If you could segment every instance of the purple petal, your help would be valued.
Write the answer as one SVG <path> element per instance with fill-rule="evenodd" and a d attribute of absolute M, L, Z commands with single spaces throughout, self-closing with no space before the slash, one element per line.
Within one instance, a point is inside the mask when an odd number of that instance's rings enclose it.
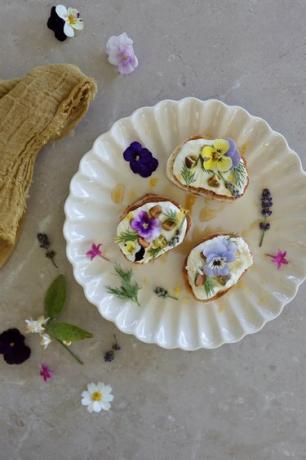
<path fill-rule="evenodd" d="M 141 150 L 142 152 L 142 147 L 140 143 L 136 141 L 135 141 L 131 143 L 123 153 L 124 158 L 126 161 L 130 161 L 134 158 L 137 153 L 140 154 Z"/>
<path fill-rule="evenodd" d="M 228 138 L 227 139 L 228 143 L 229 141 L 230 147 L 228 151 L 227 150 L 226 156 L 230 157 L 232 159 L 232 163 L 234 168 L 238 166 L 239 163 L 241 158 L 236 146 L 235 142 L 232 139 Z"/>

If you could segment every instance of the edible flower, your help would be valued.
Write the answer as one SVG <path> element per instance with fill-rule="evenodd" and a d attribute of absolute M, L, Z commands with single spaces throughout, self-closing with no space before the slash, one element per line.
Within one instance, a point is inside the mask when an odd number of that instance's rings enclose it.
<path fill-rule="evenodd" d="M 234 243 L 229 239 L 219 239 L 212 240 L 202 252 L 203 256 L 206 258 L 203 270 L 206 275 L 214 277 L 217 276 L 225 276 L 229 274 L 229 270 L 228 263 L 233 262 L 236 256 L 236 247 Z"/>
<path fill-rule="evenodd" d="M 48 365 L 44 364 L 41 364 L 40 371 L 40 375 L 44 381 L 45 382 L 53 378 L 54 372 L 50 369 Z"/>
<path fill-rule="evenodd" d="M 111 407 L 111 402 L 113 401 L 114 397 L 111 392 L 112 392 L 112 387 L 100 382 L 96 384 L 94 383 L 89 383 L 87 386 L 87 390 L 83 391 L 81 394 L 82 397 L 81 402 L 82 405 L 87 407 L 87 409 L 90 413 L 94 412 L 98 413 L 102 410 L 108 411 Z"/>
<path fill-rule="evenodd" d="M 40 343 L 44 350 L 46 350 L 49 345 L 52 341 L 49 335 L 50 334 L 43 333 L 45 334 L 41 334 L 41 339 Z"/>
<path fill-rule="evenodd" d="M 127 149 L 123 153 L 124 159 L 130 163 L 130 167 L 133 172 L 145 178 L 151 176 L 153 172 L 157 169 L 158 165 L 158 161 L 147 148 L 142 147 L 142 145 L 136 141 L 131 143 Z"/>
<path fill-rule="evenodd" d="M 227 140 L 229 144 L 229 148 L 227 152 L 226 151 L 226 156 L 230 157 L 232 161 L 232 167 L 235 168 L 237 167 L 240 162 L 241 158 L 239 151 L 237 150 L 235 142 L 232 139 L 228 138 L 227 139 Z"/>
<path fill-rule="evenodd" d="M 108 56 L 108 61 L 113 65 L 117 66 L 118 72 L 125 75 L 131 73 L 137 68 L 138 64 L 138 60 L 135 54 L 133 46 L 133 41 L 125 32 L 117 36 L 111 36 L 108 40 L 106 46 L 106 52 Z"/>
<path fill-rule="evenodd" d="M 64 34 L 68 37 L 74 37 L 75 34 L 74 29 L 77 30 L 83 30 L 84 26 L 83 20 L 81 19 L 80 14 L 78 10 L 70 7 L 68 9 L 63 5 L 57 5 L 55 9 L 56 13 L 64 22 L 64 26 L 63 30 Z"/>
<path fill-rule="evenodd" d="M 9 364 L 20 364 L 27 360 L 30 356 L 31 352 L 30 348 L 25 344 L 25 337 L 21 334 L 19 330 L 15 328 L 12 328 L 5 331 L 0 334 L 0 352 L 3 356 L 5 361 Z"/>
<path fill-rule="evenodd" d="M 283 266 L 281 265 L 286 265 L 290 262 L 286 259 L 287 251 L 283 251 L 279 250 L 276 254 L 272 255 L 273 254 L 265 254 L 272 259 L 272 264 L 273 262 L 276 266 L 278 270 Z"/>
<path fill-rule="evenodd" d="M 109 260 L 103 253 L 101 249 L 102 245 L 103 244 L 97 244 L 97 246 L 94 242 L 91 246 L 91 248 L 86 252 L 86 256 L 92 261 L 93 260 L 97 257 L 100 257 L 107 261 L 109 261 Z"/>
<path fill-rule="evenodd" d="M 161 224 L 159 220 L 155 218 L 151 218 L 146 211 L 140 211 L 136 217 L 131 222 L 131 226 L 140 236 L 148 241 L 152 241 L 160 235 L 161 229 Z"/>
<path fill-rule="evenodd" d="M 26 326 L 26 333 L 35 333 L 42 334 L 45 330 L 45 324 L 48 322 L 49 318 L 45 318 L 44 316 L 40 316 L 37 320 L 33 320 L 32 318 L 28 319 L 25 320 Z"/>
<path fill-rule="evenodd" d="M 54 32 L 56 38 L 60 41 L 65 41 L 69 37 L 74 37 L 74 30 L 82 30 L 84 26 L 82 19 L 80 17 L 80 13 L 76 9 L 72 8 L 67 8 L 63 5 L 58 5 L 51 8 L 50 16 L 47 23 L 48 28 Z"/>
<path fill-rule="evenodd" d="M 203 159 L 203 168 L 206 170 L 225 172 L 231 169 L 233 165 L 232 158 L 226 155 L 229 150 L 230 152 L 230 144 L 228 140 L 222 139 L 216 139 L 213 144 L 209 146 L 207 145 L 203 147 L 201 151 L 201 155 Z"/>

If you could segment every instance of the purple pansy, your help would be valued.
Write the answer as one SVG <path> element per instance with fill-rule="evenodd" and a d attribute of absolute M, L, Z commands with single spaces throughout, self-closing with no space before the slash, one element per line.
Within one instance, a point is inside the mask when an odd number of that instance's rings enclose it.
<path fill-rule="evenodd" d="M 226 152 L 226 156 L 230 157 L 232 160 L 232 166 L 233 168 L 237 167 L 240 161 L 241 157 L 236 147 L 236 145 L 234 141 L 232 139 L 228 138 L 227 137 L 227 142 L 228 140 L 230 146 L 228 151 Z"/>
<path fill-rule="evenodd" d="M 229 239 L 224 238 L 222 239 L 218 238 L 213 240 L 206 246 L 202 252 L 206 259 L 205 264 L 203 268 L 204 273 L 208 276 L 225 276 L 229 274 L 229 270 L 228 263 L 233 262 L 236 256 L 236 247 L 234 243 Z"/>
<path fill-rule="evenodd" d="M 139 236 L 147 240 L 148 241 L 152 241 L 160 235 L 161 229 L 161 224 L 159 220 L 151 217 L 149 215 L 146 211 L 140 211 L 136 217 L 131 222 L 131 227 L 137 232 Z"/>
<path fill-rule="evenodd" d="M 158 161 L 147 148 L 142 147 L 140 143 L 135 141 L 130 144 L 128 148 L 124 151 L 123 155 L 124 159 L 130 163 L 130 167 L 133 172 L 140 175 L 145 178 L 151 176 L 153 172 L 157 169 L 158 165 Z"/>
<path fill-rule="evenodd" d="M 106 54 L 107 52 L 109 62 L 113 65 L 117 66 L 118 72 L 124 75 L 129 74 L 137 68 L 138 64 L 138 60 L 133 48 L 133 41 L 125 32 L 117 36 L 111 36 L 108 40 L 106 46 Z"/>
<path fill-rule="evenodd" d="M 0 354 L 3 354 L 4 360 L 9 364 L 20 364 L 27 360 L 30 356 L 31 352 L 30 348 L 25 344 L 25 338 L 18 329 L 14 328 L 5 331 L 0 334 Z"/>

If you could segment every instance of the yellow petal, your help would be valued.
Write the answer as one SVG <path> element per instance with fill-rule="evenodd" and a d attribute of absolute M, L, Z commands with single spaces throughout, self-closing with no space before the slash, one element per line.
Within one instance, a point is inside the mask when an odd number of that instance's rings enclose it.
<path fill-rule="evenodd" d="M 230 157 L 227 157 L 225 156 L 216 163 L 218 163 L 217 167 L 219 171 L 224 172 L 229 170 L 232 166 L 232 161 Z"/>
<path fill-rule="evenodd" d="M 210 146 L 204 146 L 201 151 L 201 154 L 202 158 L 211 158 L 213 154 L 214 150 L 214 148 Z"/>
<path fill-rule="evenodd" d="M 207 159 L 209 160 L 204 161 L 203 165 L 205 170 L 209 170 L 216 171 L 218 170 L 218 161 L 211 159 Z"/>
<path fill-rule="evenodd" d="M 228 141 L 224 139 L 216 139 L 214 142 L 214 148 L 218 151 L 224 155 L 228 150 L 229 150 L 230 146 Z"/>

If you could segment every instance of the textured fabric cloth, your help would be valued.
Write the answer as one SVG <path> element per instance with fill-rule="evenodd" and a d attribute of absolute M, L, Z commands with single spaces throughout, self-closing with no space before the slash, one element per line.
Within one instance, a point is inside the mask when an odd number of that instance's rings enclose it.
<path fill-rule="evenodd" d="M 26 202 L 29 192 L 36 158 L 38 153 L 47 142 L 63 136 L 78 123 L 87 110 L 96 92 L 96 82 L 82 73 L 77 66 L 66 64 L 55 64 L 35 68 L 28 74 L 22 78 L 8 81 L 0 81 L 0 269 L 12 253 L 20 229 L 21 221 L 26 209 Z"/>

